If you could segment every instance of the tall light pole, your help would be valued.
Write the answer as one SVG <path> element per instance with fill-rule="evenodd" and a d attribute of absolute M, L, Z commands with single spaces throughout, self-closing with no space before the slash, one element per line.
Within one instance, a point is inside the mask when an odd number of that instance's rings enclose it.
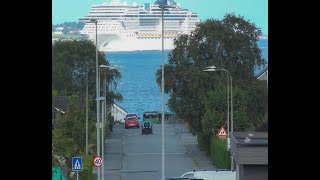
<path fill-rule="evenodd" d="M 231 132 L 233 132 L 233 100 L 232 85 L 232 77 L 229 71 L 224 68 L 220 67 L 210 66 L 211 67 L 207 67 L 207 69 L 203 71 L 223 71 L 227 72 L 228 76 L 229 77 L 230 77 L 230 101 L 231 107 L 230 105 L 231 117 Z"/>
<path fill-rule="evenodd" d="M 229 123 L 230 121 L 230 117 L 229 113 L 230 109 L 229 103 L 230 105 L 229 90 L 229 85 L 230 83 L 229 78 L 229 74 L 227 77 L 227 123 L 228 139 L 230 135 L 229 136 L 230 132 L 230 127 Z M 206 68 L 209 68 L 205 70 L 202 71 L 212 72 L 217 70 L 216 69 L 215 66 L 211 66 Z M 229 148 L 228 149 L 229 151 Z"/>
<path fill-rule="evenodd" d="M 100 96 L 99 78 L 99 73 L 98 56 L 98 49 L 97 44 L 98 46 L 97 40 L 98 42 L 97 35 L 97 20 L 92 19 L 91 18 L 90 23 L 95 23 L 95 32 L 96 38 L 95 36 L 96 52 L 96 98 L 97 116 L 96 114 L 97 121 L 97 125 L 96 123 L 97 129 L 97 156 L 100 156 L 100 123 L 99 119 L 100 111 L 100 101 L 98 99 Z M 100 168 L 98 168 L 98 180 L 100 180 Z"/>
<path fill-rule="evenodd" d="M 175 7 L 176 3 L 172 0 L 158 0 L 153 4 L 159 5 L 159 8 L 161 8 L 162 16 L 162 38 L 162 74 L 161 83 L 162 101 L 162 114 L 161 118 L 162 126 L 162 180 L 165 180 L 165 153 L 164 140 L 165 142 L 164 135 L 164 12 L 165 8 L 171 8 Z"/>
<path fill-rule="evenodd" d="M 223 71 L 227 72 L 228 78 L 228 82 L 229 80 L 229 76 L 230 78 L 230 96 L 231 96 L 230 100 L 231 108 L 230 107 L 231 115 L 231 131 L 232 133 L 233 131 L 233 102 L 232 85 L 232 77 L 229 71 L 224 68 L 212 66 L 208 66 L 206 70 L 203 71 Z M 233 167 L 233 155 L 231 155 L 231 171 Z M 230 142 L 229 134 L 230 132 L 228 132 L 228 133 L 228 145 Z M 228 97 L 228 103 L 229 101 L 229 95 Z M 229 128 L 229 122 L 228 124 L 228 130 Z M 228 113 L 229 111 L 229 106 L 228 108 Z M 228 93 L 229 91 L 229 87 L 228 88 Z M 229 85 L 229 81 L 228 84 Z"/>
<path fill-rule="evenodd" d="M 102 180 L 104 180 L 104 134 L 105 118 L 105 111 L 106 105 L 105 107 L 106 101 L 106 94 L 105 90 L 106 86 L 105 79 L 107 78 L 104 78 L 104 82 L 103 86 L 104 90 L 104 101 L 102 105 L 102 156 L 101 154 L 102 160 Z M 104 65 L 100 65 L 99 68 L 102 69 L 102 68 L 115 69 L 115 67 L 108 66 Z M 100 86 L 100 80 L 101 72 L 100 70 L 99 77 L 99 88 Z"/>

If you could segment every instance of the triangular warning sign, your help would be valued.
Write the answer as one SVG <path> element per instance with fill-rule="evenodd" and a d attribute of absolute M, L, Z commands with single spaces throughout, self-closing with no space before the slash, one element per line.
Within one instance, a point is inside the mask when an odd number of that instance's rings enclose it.
<path fill-rule="evenodd" d="M 219 131 L 216 136 L 220 137 L 221 136 L 228 136 L 228 134 L 226 130 L 225 130 L 223 126 L 222 125 Z"/>
<path fill-rule="evenodd" d="M 74 168 L 75 170 L 80 169 L 81 169 L 81 167 L 79 161 L 80 160 L 76 160 L 76 162 L 74 166 Z"/>

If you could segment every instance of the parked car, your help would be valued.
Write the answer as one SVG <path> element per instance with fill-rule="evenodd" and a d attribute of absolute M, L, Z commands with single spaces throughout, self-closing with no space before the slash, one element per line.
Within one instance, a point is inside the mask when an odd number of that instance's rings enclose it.
<path fill-rule="evenodd" d="M 152 130 L 153 124 L 152 126 L 151 122 L 147 121 L 144 121 L 142 125 L 142 135 L 145 134 L 153 134 L 153 128 Z"/>
<path fill-rule="evenodd" d="M 205 180 L 201 178 L 202 179 L 197 178 L 187 177 L 168 177 L 164 180 Z"/>
<path fill-rule="evenodd" d="M 133 116 L 129 117 L 127 117 L 125 121 L 125 128 L 127 129 L 131 127 L 135 127 L 139 128 L 139 122 L 137 117 Z"/>
<path fill-rule="evenodd" d="M 137 117 L 139 120 L 140 118 L 138 118 L 138 117 L 139 116 L 135 113 L 128 113 L 125 118 L 125 119 L 129 117 Z"/>
<path fill-rule="evenodd" d="M 182 174 L 181 177 L 198 178 L 202 178 L 204 180 L 210 180 L 214 179 L 221 180 L 236 180 L 236 173 L 235 171 L 225 170 L 217 170 L 213 171 L 193 171 Z"/>

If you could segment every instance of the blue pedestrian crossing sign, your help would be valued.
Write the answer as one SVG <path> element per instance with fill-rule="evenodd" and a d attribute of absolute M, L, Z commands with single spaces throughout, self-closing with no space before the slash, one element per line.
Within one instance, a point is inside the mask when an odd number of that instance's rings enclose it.
<path fill-rule="evenodd" d="M 82 171 L 83 167 L 82 164 L 83 166 L 82 161 L 82 157 L 73 157 L 72 160 L 72 171 Z"/>

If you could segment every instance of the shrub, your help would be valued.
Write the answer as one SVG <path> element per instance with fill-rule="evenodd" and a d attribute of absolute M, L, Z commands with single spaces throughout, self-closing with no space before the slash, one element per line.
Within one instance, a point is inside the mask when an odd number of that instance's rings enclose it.
<path fill-rule="evenodd" d="M 214 165 L 219 169 L 230 169 L 231 165 L 230 153 L 227 150 L 227 142 L 226 138 L 225 140 L 218 139 L 216 136 L 212 136 L 212 137 L 210 141 L 210 155 Z"/>
<path fill-rule="evenodd" d="M 197 135 L 197 139 L 200 150 L 205 151 L 208 153 L 210 152 L 210 134 L 209 134 L 202 132 L 198 132 Z"/>

